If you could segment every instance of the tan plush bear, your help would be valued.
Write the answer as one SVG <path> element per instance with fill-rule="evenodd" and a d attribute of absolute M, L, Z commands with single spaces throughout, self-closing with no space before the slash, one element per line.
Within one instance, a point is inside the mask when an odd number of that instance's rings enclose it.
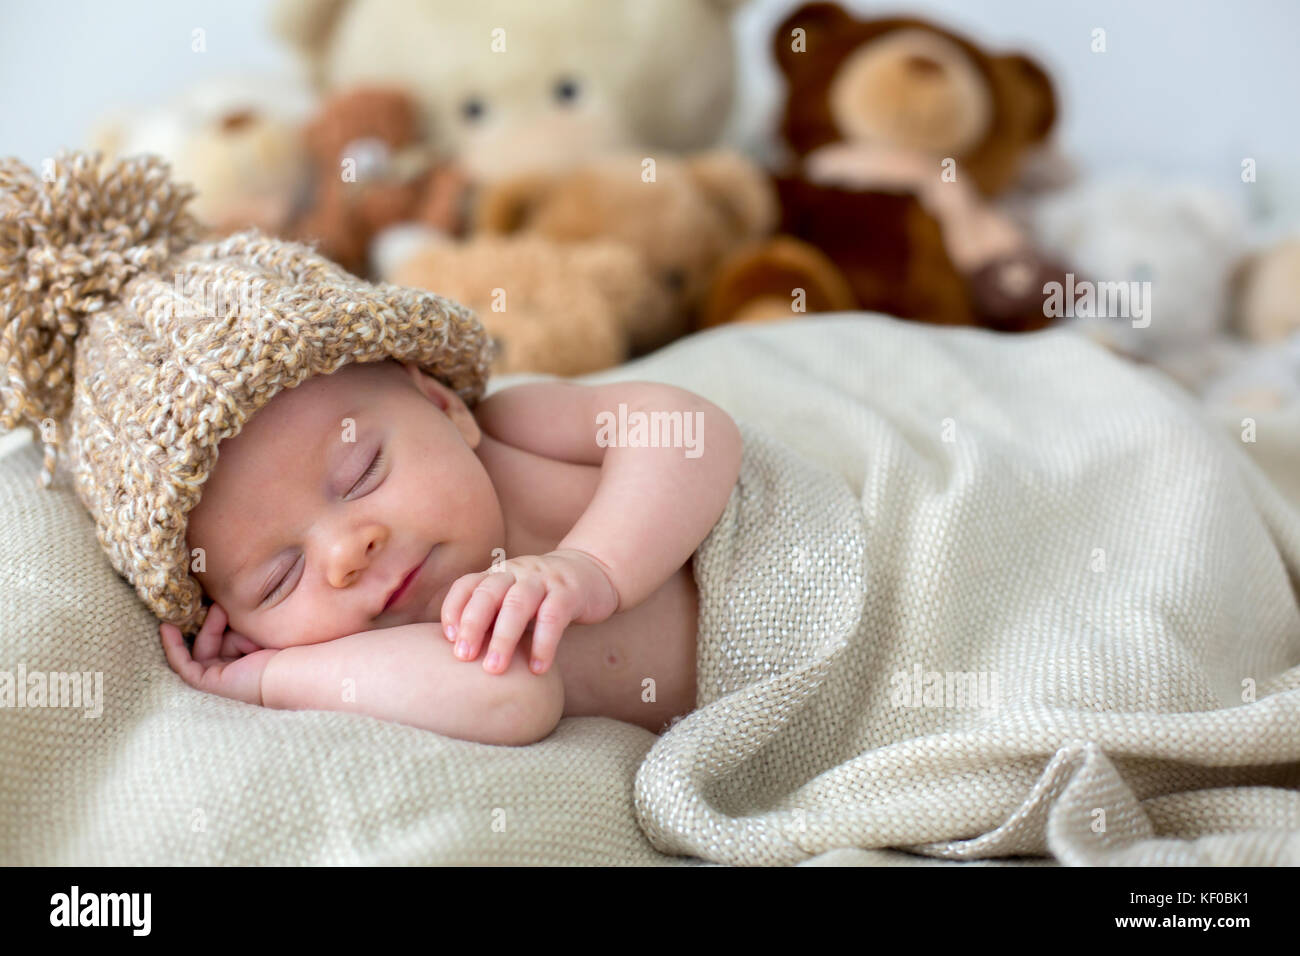
<path fill-rule="evenodd" d="M 430 289 L 463 301 L 477 311 L 503 348 L 497 371 L 538 371 L 572 375 L 605 367 L 659 347 L 688 331 L 719 263 L 737 247 L 769 232 L 776 218 L 776 198 L 767 177 L 741 155 L 721 149 L 691 157 L 612 155 L 562 174 L 531 174 L 480 188 L 473 208 L 471 237 L 460 243 L 436 240 L 381 264 L 382 278 L 397 284 Z M 595 317 L 603 300 L 606 320 Z M 606 326 L 622 330 L 612 336 Z"/>
<path fill-rule="evenodd" d="M 606 157 L 563 174 L 518 177 L 483 189 L 473 219 L 477 235 L 533 235 L 564 243 L 600 239 L 620 242 L 641 257 L 644 272 L 667 294 L 671 306 L 661 314 L 643 313 L 628 330 L 632 354 L 644 354 L 688 332 L 721 261 L 738 248 L 771 232 L 777 220 L 777 200 L 769 179 L 754 163 L 730 150 L 716 150 L 689 157 L 622 155 Z"/>
<path fill-rule="evenodd" d="M 612 155 L 563 174 L 530 174 L 480 188 L 473 206 L 471 237 L 462 242 L 433 241 L 382 264 L 384 280 L 449 295 L 477 311 L 503 348 L 497 372 L 534 371 L 570 375 L 602 369 L 664 345 L 688 331 L 718 264 L 737 247 L 771 231 L 776 218 L 776 199 L 766 175 L 738 153 L 721 150 L 690 157 Z"/>
<path fill-rule="evenodd" d="M 391 279 L 395 284 L 434 290 L 475 310 L 498 346 L 492 373 L 538 372 L 566 376 L 579 375 L 619 364 L 629 357 L 629 328 L 661 325 L 670 300 L 646 271 L 639 256 L 624 245 L 610 241 L 559 243 L 540 237 L 483 237 L 466 242 L 444 241 L 427 244 L 398 266 Z"/>
<path fill-rule="evenodd" d="M 1300 331 L 1300 234 L 1251 256 L 1242 264 L 1234 283 L 1236 298 L 1235 323 L 1241 336 L 1256 342 L 1268 344 L 1283 342 Z"/>
<path fill-rule="evenodd" d="M 1300 410 L 1300 234 L 1266 247 L 1246 257 L 1237 267 L 1231 285 L 1234 298 L 1232 320 L 1233 336 L 1223 338 L 1212 357 L 1219 361 L 1215 375 L 1201 391 L 1207 406 L 1235 413 L 1241 411 L 1294 413 Z"/>
<path fill-rule="evenodd" d="M 111 158 L 157 153 L 170 164 L 175 181 L 192 184 L 198 193 L 190 209 L 205 223 L 221 235 L 254 226 L 270 234 L 281 234 L 306 200 L 310 161 L 299 130 L 317 104 L 314 94 L 291 78 L 272 73 L 265 76 L 215 76 L 186 88 L 150 109 L 117 108 L 96 120 L 88 138 L 91 147 Z"/>

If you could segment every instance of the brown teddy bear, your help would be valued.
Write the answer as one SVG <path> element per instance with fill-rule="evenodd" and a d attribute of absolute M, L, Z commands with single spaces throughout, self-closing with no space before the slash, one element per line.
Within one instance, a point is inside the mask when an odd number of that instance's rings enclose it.
<path fill-rule="evenodd" d="M 1053 87 L 1044 70 L 1023 55 L 991 56 L 969 41 L 926 21 L 910 18 L 859 20 L 834 3 L 811 3 L 796 10 L 774 32 L 773 50 L 788 87 L 779 131 L 798 164 L 775 177 L 782 207 L 782 236 L 751 246 L 724 264 L 707 302 L 701 325 L 814 310 L 865 309 L 941 324 L 976 324 L 1008 332 L 1046 327 L 1041 288 L 1064 271 L 1038 257 L 1019 228 L 986 202 L 1014 183 L 1023 162 L 1048 136 L 1057 115 Z"/>
<path fill-rule="evenodd" d="M 340 92 L 328 98 L 302 133 L 313 168 L 309 203 L 283 234 L 296 240 L 314 242 L 321 253 L 362 277 L 370 275 L 370 244 L 380 232 L 399 223 L 416 222 L 453 235 L 460 229 L 463 216 L 461 205 L 468 181 L 450 164 L 435 164 L 424 144 L 413 98 L 394 87 L 361 87 Z"/>
<path fill-rule="evenodd" d="M 429 289 L 457 298 L 476 309 L 503 349 L 498 371 L 539 371 L 565 375 L 596 370 L 660 347 L 688 331 L 723 257 L 772 230 L 777 216 L 776 196 L 767 177 L 758 167 L 735 152 L 720 150 L 687 157 L 618 154 L 606 156 L 568 172 L 526 175 L 476 187 L 470 235 L 463 243 L 430 242 L 385 263 L 382 278 L 399 284 Z M 621 346 L 613 346 L 591 314 L 603 298 L 610 325 L 622 327 Z M 566 296 L 580 294 L 589 311 L 579 318 Z M 591 244 L 600 246 L 602 266 L 592 266 Z M 505 291 L 504 311 L 490 309 L 500 291 Z"/>

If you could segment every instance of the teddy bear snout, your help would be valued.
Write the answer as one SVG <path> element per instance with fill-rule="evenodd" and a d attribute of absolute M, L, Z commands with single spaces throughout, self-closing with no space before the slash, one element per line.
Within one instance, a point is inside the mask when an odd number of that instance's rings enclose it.
<path fill-rule="evenodd" d="M 844 138 L 877 142 L 906 149 L 957 154 L 980 140 L 991 122 L 992 109 L 988 81 L 962 49 L 944 39 L 915 31 L 901 30 L 868 43 L 846 60 L 828 92 L 832 116 Z"/>
<path fill-rule="evenodd" d="M 943 64 L 927 55 L 913 54 L 905 60 L 905 67 L 914 77 L 924 79 L 939 79 L 945 71 Z"/>
<path fill-rule="evenodd" d="M 251 126 L 257 118 L 257 112 L 251 109 L 245 108 L 228 112 L 221 117 L 220 127 L 223 132 L 236 132 Z"/>

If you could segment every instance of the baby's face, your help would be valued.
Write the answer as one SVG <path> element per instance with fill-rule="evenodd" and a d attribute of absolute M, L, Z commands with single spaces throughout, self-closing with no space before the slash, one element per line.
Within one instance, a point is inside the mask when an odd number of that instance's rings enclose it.
<path fill-rule="evenodd" d="M 312 377 L 298 387 L 281 391 L 233 437 L 220 443 L 218 461 L 189 520 L 187 540 L 191 555 L 202 547 L 205 570 L 194 572 L 207 594 L 228 612 L 230 628 L 268 649 L 316 643 L 360 632 L 437 619 L 450 585 L 461 575 L 490 568 L 494 549 L 504 547 L 504 521 L 496 492 L 476 452 L 481 436 L 476 421 L 454 392 L 414 367 L 388 362 L 345 365 L 333 375 Z M 422 561 L 424 565 L 392 608 L 383 609 L 392 590 Z"/>

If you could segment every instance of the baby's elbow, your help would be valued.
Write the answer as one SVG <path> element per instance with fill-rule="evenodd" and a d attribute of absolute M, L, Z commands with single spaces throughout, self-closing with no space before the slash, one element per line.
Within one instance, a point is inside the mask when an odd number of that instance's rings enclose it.
<path fill-rule="evenodd" d="M 732 417 L 724 411 L 719 410 L 722 425 L 725 438 L 729 465 L 733 484 L 740 471 L 743 454 L 743 437 L 738 425 Z"/>
<path fill-rule="evenodd" d="M 553 732 L 563 715 L 565 699 L 563 684 L 558 671 L 553 668 L 541 676 L 529 674 L 523 688 L 512 688 L 495 709 L 489 739 L 483 742 L 503 746 L 523 746 L 541 741 Z"/>

